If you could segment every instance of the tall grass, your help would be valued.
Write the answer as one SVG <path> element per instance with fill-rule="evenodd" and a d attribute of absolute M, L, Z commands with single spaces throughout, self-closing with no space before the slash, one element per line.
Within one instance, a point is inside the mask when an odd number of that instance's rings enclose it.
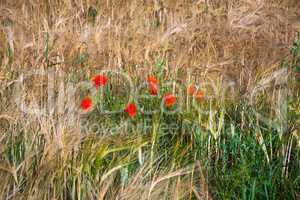
<path fill-rule="evenodd" d="M 167 1 L 50 1 L 0 1 L 0 8 L 0 156 L 0 199 L 300 199 L 300 154 L 299 117 L 300 111 L 298 74 L 300 42 L 297 35 L 299 2 L 295 1 Z M 187 86 L 193 83 L 205 91 L 205 98 L 199 102 L 190 96 L 182 95 L 183 110 L 170 115 L 162 112 L 146 115 L 141 111 L 160 107 L 160 98 L 140 99 L 138 116 L 133 119 L 128 118 L 125 113 L 103 114 L 100 109 L 122 110 L 127 100 L 137 101 L 135 93 L 129 93 L 131 85 L 121 76 L 111 73 L 109 83 L 103 91 L 105 96 L 97 96 L 105 107 L 98 106 L 92 111 L 84 114 L 76 112 L 81 98 L 91 94 L 83 88 L 76 90 L 74 97 L 68 92 L 79 83 L 90 80 L 93 75 L 103 69 L 117 71 L 130 78 L 134 86 L 139 86 L 145 81 L 148 74 L 155 74 L 159 79 L 161 92 L 171 91 L 179 96 L 182 88 L 175 86 Z M 32 106 L 38 105 L 48 111 L 43 115 L 24 112 L 18 103 L 17 98 L 24 98 L 25 105 Z M 25 93 L 18 93 L 18 84 L 22 77 L 36 72 L 47 74 L 27 76 L 23 85 Z M 54 98 L 55 105 L 49 105 L 50 97 Z M 49 71 L 54 74 L 47 77 Z"/>

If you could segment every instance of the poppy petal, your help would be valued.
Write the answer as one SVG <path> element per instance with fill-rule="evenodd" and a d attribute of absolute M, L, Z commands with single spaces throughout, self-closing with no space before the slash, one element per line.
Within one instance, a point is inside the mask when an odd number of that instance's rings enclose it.
<path fill-rule="evenodd" d="M 93 77 L 92 80 L 93 83 L 96 88 L 98 88 L 102 86 L 105 86 L 108 79 L 106 76 L 102 75 L 97 75 Z"/>
<path fill-rule="evenodd" d="M 169 93 L 167 93 L 166 95 L 165 93 L 164 99 L 164 103 L 166 107 L 170 107 L 174 105 L 176 102 L 176 98 L 173 94 Z"/>
<path fill-rule="evenodd" d="M 128 115 L 128 116 L 132 118 L 136 116 L 137 112 L 137 109 L 135 104 L 131 103 L 129 104 L 128 104 L 124 110 Z"/>
<path fill-rule="evenodd" d="M 92 101 L 90 97 L 85 97 L 81 102 L 81 109 L 84 110 L 89 110 L 92 106 Z"/>

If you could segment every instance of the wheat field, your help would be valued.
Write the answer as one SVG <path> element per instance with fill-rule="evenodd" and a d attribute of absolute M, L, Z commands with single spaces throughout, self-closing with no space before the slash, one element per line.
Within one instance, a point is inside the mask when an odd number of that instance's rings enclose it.
<path fill-rule="evenodd" d="M 125 199 L 175 199 L 300 199 L 300 95 L 300 2 L 296 0 L 115 0 L 0 0 L 0 199 L 47 199 L 51 200 L 68 199 Z"/>

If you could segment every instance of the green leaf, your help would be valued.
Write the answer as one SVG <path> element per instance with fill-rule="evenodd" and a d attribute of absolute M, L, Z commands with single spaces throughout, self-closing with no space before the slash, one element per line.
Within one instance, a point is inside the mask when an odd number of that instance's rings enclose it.
<path fill-rule="evenodd" d="M 293 53 L 293 56 L 297 56 L 300 50 L 300 32 L 298 32 L 298 34 L 297 39 L 296 37 L 294 44 L 293 42 L 293 46 L 290 50 L 292 55 Z"/>

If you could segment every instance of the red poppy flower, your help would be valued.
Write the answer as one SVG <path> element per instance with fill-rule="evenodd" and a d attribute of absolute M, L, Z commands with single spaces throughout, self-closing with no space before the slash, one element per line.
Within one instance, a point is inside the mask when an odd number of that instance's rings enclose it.
<path fill-rule="evenodd" d="M 151 95 L 157 95 L 158 91 L 158 81 L 155 76 L 150 75 L 149 77 L 148 75 L 148 81 L 147 79 L 149 86 L 148 90 L 150 94 Z"/>
<path fill-rule="evenodd" d="M 196 91 L 196 89 L 197 89 L 195 85 L 190 85 L 189 87 L 188 85 L 187 91 L 187 95 L 192 96 L 193 96 Z"/>
<path fill-rule="evenodd" d="M 133 118 L 134 117 L 135 117 L 137 113 L 137 109 L 135 104 L 131 103 L 127 105 L 124 111 L 129 115 L 129 117 Z"/>
<path fill-rule="evenodd" d="M 155 76 L 151 75 L 149 75 L 147 81 L 148 79 L 148 83 L 158 84 L 158 81 Z"/>
<path fill-rule="evenodd" d="M 201 90 L 197 91 L 194 95 L 194 98 L 199 101 L 203 99 L 205 97 L 205 93 Z"/>
<path fill-rule="evenodd" d="M 158 93 L 158 85 L 157 84 L 149 83 L 149 87 L 148 90 L 151 96 L 152 95 L 157 95 Z"/>
<path fill-rule="evenodd" d="M 86 110 L 90 109 L 92 106 L 92 101 L 90 97 L 85 97 L 81 102 L 81 109 Z"/>
<path fill-rule="evenodd" d="M 105 86 L 106 83 L 108 79 L 106 76 L 102 75 L 97 75 L 93 77 L 92 80 L 93 83 L 96 88 L 99 88 L 101 86 Z"/>
<path fill-rule="evenodd" d="M 166 95 L 165 93 L 164 99 L 164 103 L 166 107 L 170 107 L 176 103 L 176 98 L 173 94 L 169 93 L 167 93 Z"/>

